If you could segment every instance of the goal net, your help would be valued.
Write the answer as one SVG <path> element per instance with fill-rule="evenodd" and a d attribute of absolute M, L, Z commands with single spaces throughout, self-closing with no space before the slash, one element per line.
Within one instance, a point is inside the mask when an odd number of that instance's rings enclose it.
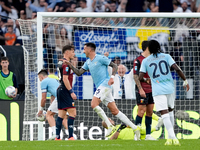
<path fill-rule="evenodd" d="M 46 140 L 52 135 L 49 127 L 48 122 L 38 122 L 35 117 L 40 105 L 41 95 L 40 83 L 36 75 L 43 67 L 57 74 L 56 68 L 59 59 L 63 57 L 61 51 L 63 45 L 71 44 L 75 46 L 76 57 L 72 62 L 79 69 L 87 59 L 83 51 L 84 44 L 88 42 L 93 42 L 97 45 L 96 53 L 103 55 L 109 53 L 108 57 L 115 63 L 124 65 L 126 69 L 126 73 L 129 77 L 129 81 L 127 84 L 129 92 L 124 100 L 116 93 L 115 88 L 113 88 L 113 92 L 116 103 L 119 109 L 128 116 L 130 120 L 134 122 L 137 112 L 137 108 L 135 94 L 135 83 L 133 77 L 133 60 L 140 55 L 142 51 L 141 46 L 142 41 L 147 40 L 156 39 L 160 44 L 163 52 L 171 55 L 184 72 L 189 82 L 190 86 L 189 92 L 185 91 L 182 86 L 182 81 L 172 69 L 173 80 L 174 79 L 176 99 L 175 104 L 175 125 L 174 127 L 177 138 L 192 139 L 199 138 L 199 124 L 200 126 L 199 115 L 200 111 L 199 106 L 199 98 L 200 84 L 199 80 L 200 44 L 200 22 L 198 14 L 186 14 L 184 19 L 182 14 L 156 13 L 83 13 L 46 13 L 38 13 L 36 20 L 19 20 L 22 36 L 24 49 L 29 53 L 25 56 L 26 88 L 26 92 L 23 128 L 23 140 Z M 90 106 L 91 99 L 96 88 L 88 71 L 79 77 L 74 74 L 73 85 L 73 89 L 79 99 L 74 102 L 77 109 L 77 116 L 75 120 L 74 133 L 77 137 L 77 139 L 84 140 L 88 139 L 93 140 L 98 140 L 105 139 L 105 134 L 106 130 L 102 127 L 100 119 Z M 160 130 L 152 133 L 155 138 L 167 138 L 168 136 L 165 128 L 161 127 Z M 120 120 L 116 119 L 105 106 L 100 105 L 105 111 L 108 116 L 114 120 L 116 124 L 121 124 Z M 62 136 L 64 140 L 68 137 L 63 128 Z M 51 102 L 47 100 L 46 111 Z M 156 125 L 157 121 L 153 120 L 152 126 Z M 117 84 L 112 87 L 118 86 Z"/>

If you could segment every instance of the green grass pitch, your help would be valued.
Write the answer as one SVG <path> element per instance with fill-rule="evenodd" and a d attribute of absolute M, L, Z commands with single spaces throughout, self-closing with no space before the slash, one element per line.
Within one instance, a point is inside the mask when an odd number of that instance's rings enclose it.
<path fill-rule="evenodd" d="M 70 150 L 121 150 L 176 150 L 187 150 L 189 149 L 196 150 L 200 149 L 199 144 L 199 139 L 191 140 L 180 140 L 181 146 L 173 146 L 175 145 L 169 146 L 165 146 L 164 144 L 166 140 L 162 139 L 161 140 L 153 141 L 142 141 L 122 140 L 89 140 L 81 141 L 83 140 L 71 141 L 1 141 L 0 144 L 0 150 Z"/>

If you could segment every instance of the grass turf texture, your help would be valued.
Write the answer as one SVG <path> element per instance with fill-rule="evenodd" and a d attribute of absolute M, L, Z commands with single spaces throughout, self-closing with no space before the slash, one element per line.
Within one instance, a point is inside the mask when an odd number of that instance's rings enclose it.
<path fill-rule="evenodd" d="M 87 140 L 83 141 L 79 140 L 75 141 L 1 141 L 0 144 L 0 150 L 51 150 L 59 150 L 63 149 L 82 150 L 128 150 L 132 149 L 139 150 L 176 150 L 186 150 L 190 149 L 195 150 L 200 149 L 199 146 L 199 139 L 193 140 L 179 140 L 181 144 L 181 146 L 173 146 L 175 145 L 169 146 L 165 146 L 164 144 L 166 140 L 162 139 L 161 140 L 155 141 L 142 141 L 122 140 Z"/>

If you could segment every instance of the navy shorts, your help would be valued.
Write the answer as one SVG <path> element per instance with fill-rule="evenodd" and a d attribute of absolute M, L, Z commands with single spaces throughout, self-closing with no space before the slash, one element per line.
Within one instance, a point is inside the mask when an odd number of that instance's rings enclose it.
<path fill-rule="evenodd" d="M 154 104 L 154 102 L 153 98 L 152 93 L 146 93 L 146 98 L 141 97 L 139 93 L 137 91 L 136 94 L 137 105 L 143 105 Z"/>
<path fill-rule="evenodd" d="M 66 88 L 60 87 L 57 89 L 57 96 L 58 106 L 58 110 L 65 110 L 71 108 L 75 108 L 74 104 L 74 100 L 72 98 L 70 93 Z"/>

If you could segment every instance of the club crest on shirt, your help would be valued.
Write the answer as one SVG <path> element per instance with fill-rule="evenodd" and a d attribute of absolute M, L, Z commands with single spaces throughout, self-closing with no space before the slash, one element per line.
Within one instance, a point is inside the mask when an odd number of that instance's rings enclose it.
<path fill-rule="evenodd" d="M 141 98 L 140 103 L 143 103 L 144 99 L 142 99 Z"/>
<path fill-rule="evenodd" d="M 70 67 L 66 67 L 66 72 L 68 72 L 69 68 Z"/>

